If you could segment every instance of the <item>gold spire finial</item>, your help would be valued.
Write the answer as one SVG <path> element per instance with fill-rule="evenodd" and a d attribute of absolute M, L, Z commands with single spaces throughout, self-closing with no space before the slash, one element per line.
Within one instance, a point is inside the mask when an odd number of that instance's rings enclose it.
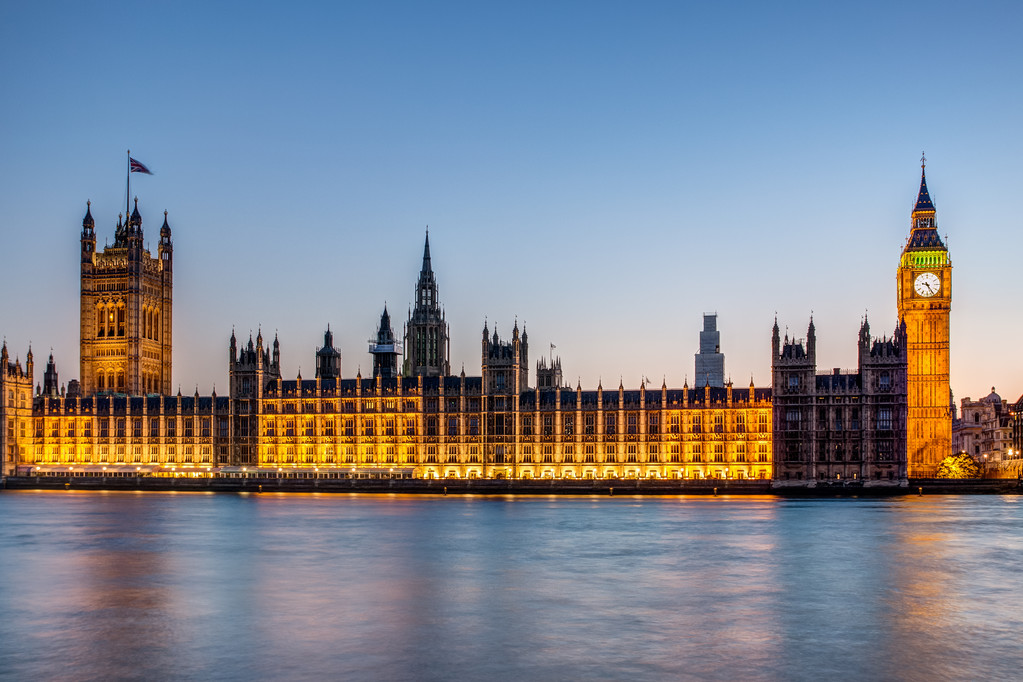
<path fill-rule="evenodd" d="M 922 172 L 925 170 L 926 160 L 925 152 L 922 152 L 921 161 L 921 166 Z"/>

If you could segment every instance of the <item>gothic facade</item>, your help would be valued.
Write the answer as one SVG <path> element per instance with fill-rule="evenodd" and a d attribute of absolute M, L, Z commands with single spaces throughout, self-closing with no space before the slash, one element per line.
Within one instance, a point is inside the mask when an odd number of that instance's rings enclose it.
<path fill-rule="evenodd" d="M 5 339 L 0 350 L 0 459 L 0 475 L 12 475 L 18 463 L 25 460 L 29 433 L 33 424 L 33 385 L 34 363 L 31 347 L 27 352 L 24 368 L 18 358 L 11 360 Z"/>
<path fill-rule="evenodd" d="M 479 376 L 451 375 L 449 330 L 440 301 L 427 236 L 413 301 L 402 335 L 395 334 L 386 305 L 368 350 L 374 359 L 372 377 L 342 378 L 342 356 L 328 327 L 315 358 L 315 378 L 282 377 L 280 340 L 266 344 L 261 333 L 241 346 L 232 331 L 228 347 L 229 391 L 227 396 L 171 396 L 172 242 L 165 212 L 156 258 L 143 248 L 142 219 L 137 205 L 126 221 L 118 220 L 114 244 L 98 253 L 90 204 L 81 228 L 81 385 L 58 391 L 57 367 L 50 357 L 43 388 L 34 397 L 31 350 L 24 369 L 4 351 L 0 371 L 0 444 L 5 472 L 124 475 L 229 475 L 582 478 L 773 479 L 777 485 L 814 485 L 839 481 L 904 484 L 909 475 L 927 475 L 952 448 L 948 380 L 948 335 L 951 265 L 934 223 L 934 208 L 922 175 L 911 232 L 898 269 L 898 324 L 892 338 L 873 339 L 865 319 L 858 339 L 858 370 L 817 373 L 815 329 L 811 321 L 805 341 L 780 337 L 776 322 L 772 335 L 772 388 L 737 388 L 725 380 L 715 317 L 705 316 L 693 388 L 650 387 L 644 379 L 636 388 L 588 389 L 564 385 L 561 358 L 543 358 L 531 365 L 527 330 L 514 323 L 509 339 L 483 324 Z"/>
<path fill-rule="evenodd" d="M 952 453 L 952 398 L 950 388 L 950 357 L 951 263 L 948 252 L 937 231 L 936 210 L 928 191 L 923 165 L 917 200 L 911 215 L 911 232 L 902 253 L 897 272 L 897 298 L 899 321 L 905 326 L 907 339 L 909 428 L 907 445 L 910 476 L 915 477 L 933 477 L 941 460 Z"/>
<path fill-rule="evenodd" d="M 851 481 L 869 485 L 907 485 L 906 439 L 907 411 L 906 399 L 907 369 L 906 335 L 904 326 L 899 327 L 892 338 L 871 339 L 868 321 L 862 322 L 858 342 L 858 370 L 852 373 L 838 369 L 828 372 L 817 372 L 816 329 L 811 318 L 805 341 L 781 337 L 777 321 L 772 334 L 773 437 L 774 474 L 777 485 L 846 484 Z"/>
<path fill-rule="evenodd" d="M 171 396 L 168 391 L 151 391 L 143 373 L 129 377 L 128 365 L 117 365 L 112 383 L 106 365 L 91 361 L 96 368 L 79 395 L 48 390 L 31 399 L 31 372 L 17 374 L 25 413 L 14 454 L 22 474 L 199 476 L 219 474 L 254 476 L 392 477 L 771 479 L 771 391 L 767 388 L 735 388 L 730 384 L 676 389 L 648 387 L 585 390 L 564 386 L 560 358 L 540 359 L 532 383 L 528 333 L 515 324 L 507 341 L 485 323 L 482 331 L 480 376 L 450 375 L 448 329 L 438 297 L 428 238 L 402 345 L 394 333 L 386 306 L 369 349 L 374 361 L 372 377 L 342 378 L 341 355 L 328 328 L 315 358 L 316 378 L 282 378 L 280 340 L 266 344 L 261 333 L 242 346 L 232 331 L 228 346 L 229 396 Z M 170 278 L 158 302 L 152 296 L 150 274 L 164 274 L 162 267 L 132 268 L 140 258 L 141 220 L 133 214 L 103 258 L 83 255 L 83 310 L 103 309 L 83 323 L 82 346 L 149 349 L 149 330 L 169 325 Z M 123 258 L 116 278 L 112 269 L 97 277 L 94 264 L 116 254 Z M 109 318 L 108 309 L 134 306 L 159 314 Z M 170 268 L 169 228 L 164 225 L 159 262 Z M 87 215 L 82 252 L 91 254 L 91 215 Z M 56 385 L 56 366 L 50 361 L 47 383 Z"/>
<path fill-rule="evenodd" d="M 402 477 L 771 479 L 771 391 L 765 388 L 652 388 L 584 390 L 559 386 L 514 388 L 515 380 L 501 384 L 496 373 L 483 376 L 337 378 L 281 380 L 267 351 L 251 343 L 232 362 L 231 396 L 133 396 L 102 394 L 87 397 L 37 396 L 33 405 L 32 430 L 24 440 L 21 473 L 73 472 L 112 475 L 207 475 L 216 471 L 257 476 Z"/>
<path fill-rule="evenodd" d="M 137 395 L 171 393 L 172 337 L 173 247 L 166 211 L 160 233 L 157 255 L 153 257 L 144 245 L 142 221 L 136 198 L 134 210 L 123 224 L 120 215 L 115 230 L 115 242 L 100 251 L 96 250 L 95 225 L 89 202 L 81 233 L 80 371 L 80 389 L 85 396 L 105 392 Z"/>

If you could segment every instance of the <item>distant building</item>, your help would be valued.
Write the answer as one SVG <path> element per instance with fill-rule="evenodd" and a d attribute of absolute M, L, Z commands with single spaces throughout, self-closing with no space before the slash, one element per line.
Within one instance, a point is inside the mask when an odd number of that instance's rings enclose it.
<path fill-rule="evenodd" d="M 952 452 L 965 452 L 974 457 L 986 470 L 988 475 L 996 475 L 1003 465 L 1015 455 L 1012 438 L 1012 422 L 1009 403 L 1001 398 L 992 387 L 991 394 L 975 402 L 968 397 L 961 400 L 958 418 L 954 420 L 952 429 L 953 443 Z"/>
<path fill-rule="evenodd" d="M 720 351 L 720 333 L 717 329 L 716 314 L 703 314 L 704 327 L 700 334 L 699 352 L 695 356 L 695 367 L 694 386 L 698 388 L 708 386 L 719 388 L 724 387 L 724 356 Z"/>
<path fill-rule="evenodd" d="M 777 321 L 773 327 L 772 350 L 774 484 L 813 486 L 823 483 L 861 482 L 865 485 L 906 485 L 907 367 L 906 331 L 902 325 L 892 338 L 872 339 L 867 321 L 862 322 L 858 343 L 858 370 L 854 372 L 833 371 L 820 373 L 816 371 L 816 339 L 814 322 L 810 320 L 805 341 L 781 337 Z"/>
<path fill-rule="evenodd" d="M 1023 477 L 1023 395 L 1018 400 L 1010 406 L 1010 414 L 1012 453 L 1009 458 L 1012 462 L 1007 469 L 1015 470 L 1017 477 Z"/>

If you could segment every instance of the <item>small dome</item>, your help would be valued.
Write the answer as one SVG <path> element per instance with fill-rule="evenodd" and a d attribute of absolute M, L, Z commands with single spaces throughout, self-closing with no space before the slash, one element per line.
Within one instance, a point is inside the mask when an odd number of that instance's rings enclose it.
<path fill-rule="evenodd" d="M 995 387 L 992 387 L 992 391 L 989 395 L 982 399 L 982 401 L 992 403 L 1000 404 L 1002 401 L 1001 397 L 995 392 Z"/>

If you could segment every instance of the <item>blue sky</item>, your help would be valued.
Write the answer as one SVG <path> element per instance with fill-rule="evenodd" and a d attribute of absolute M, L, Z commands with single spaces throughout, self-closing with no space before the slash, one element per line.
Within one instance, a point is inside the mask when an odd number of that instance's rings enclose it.
<path fill-rule="evenodd" d="M 820 368 L 855 366 L 856 331 L 866 311 L 875 334 L 891 333 L 896 319 L 895 272 L 918 185 L 920 152 L 927 150 L 929 185 L 953 259 L 952 386 L 957 398 L 986 395 L 992 385 L 1011 400 L 1023 393 L 1022 317 L 1015 301 L 1023 230 L 1017 204 L 1021 183 L 1021 6 L 1017 3 L 399 3 L 39 3 L 0 6 L 0 211 L 5 255 L 0 273 L 0 332 L 20 355 L 31 340 L 39 357 L 52 346 L 64 381 L 78 375 L 78 237 L 86 199 L 92 199 L 99 241 L 110 238 L 123 203 L 126 148 L 157 174 L 131 178 L 154 250 L 163 210 L 168 209 L 175 242 L 174 383 L 187 391 L 225 390 L 230 330 L 280 332 L 285 375 L 314 375 L 313 350 L 330 322 L 347 377 L 372 366 L 365 347 L 385 302 L 400 320 L 412 298 L 426 225 L 430 226 L 433 261 L 452 332 L 452 369 L 479 373 L 479 335 L 484 319 L 508 333 L 516 318 L 527 325 L 534 360 L 555 344 L 570 383 L 637 386 L 643 376 L 677 386 L 692 376 L 702 312 L 718 312 L 727 372 L 737 383 L 769 384 L 772 319 L 802 337 L 812 310 L 817 325 Z"/>

